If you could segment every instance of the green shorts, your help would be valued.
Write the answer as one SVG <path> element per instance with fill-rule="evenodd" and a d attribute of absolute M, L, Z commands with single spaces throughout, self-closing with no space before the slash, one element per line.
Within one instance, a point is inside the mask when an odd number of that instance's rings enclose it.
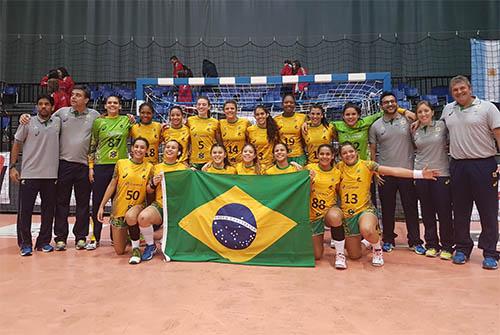
<path fill-rule="evenodd" d="M 324 234 L 325 230 L 324 226 L 325 226 L 324 220 L 324 216 L 320 218 L 310 222 L 311 226 L 312 236 L 316 236 Z"/>
<path fill-rule="evenodd" d="M 376 216 L 377 216 L 377 212 L 375 208 L 373 207 L 369 207 L 369 208 L 349 218 L 345 218 L 341 221 L 343 221 L 343 225 L 344 231 L 346 237 L 355 236 L 359 236 L 360 234 L 359 223 L 359 219 L 364 215 L 370 213 Z M 377 224 L 377 230 L 380 230 L 378 223 Z"/>
<path fill-rule="evenodd" d="M 110 217 L 110 224 L 115 227 L 120 228 L 127 227 L 127 224 L 124 217 Z"/>
<path fill-rule="evenodd" d="M 303 155 L 295 157 L 288 157 L 288 162 L 295 162 L 302 166 L 303 168 L 307 163 L 307 157 L 304 153 Z"/>
<path fill-rule="evenodd" d="M 150 206 L 151 207 L 155 208 L 158 212 L 158 214 L 160 215 L 162 222 L 164 218 L 163 215 L 163 209 L 161 205 L 156 201 L 153 201 Z"/>

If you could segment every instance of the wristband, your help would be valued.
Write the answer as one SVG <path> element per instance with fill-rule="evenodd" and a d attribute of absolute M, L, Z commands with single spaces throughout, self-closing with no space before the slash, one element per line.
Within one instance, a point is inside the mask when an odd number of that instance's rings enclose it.
<path fill-rule="evenodd" d="M 424 179 L 423 172 L 423 170 L 413 170 L 413 178 L 416 179 Z"/>

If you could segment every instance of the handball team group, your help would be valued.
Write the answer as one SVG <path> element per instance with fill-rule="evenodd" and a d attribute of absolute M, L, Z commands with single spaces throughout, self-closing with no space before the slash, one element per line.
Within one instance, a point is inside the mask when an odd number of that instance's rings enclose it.
<path fill-rule="evenodd" d="M 237 115 L 237 101 L 225 101 L 223 108 L 225 119 L 218 120 L 210 116 L 211 104 L 207 97 L 198 96 L 195 106 L 197 115 L 186 118 L 180 106 L 170 108 L 167 126 L 153 121 L 155 110 L 149 102 L 140 105 L 138 122 L 131 115 L 119 115 L 122 107 L 119 96 L 108 96 L 104 115 L 86 106 L 91 96 L 85 86 L 72 87 L 69 106 L 54 111 L 54 99 L 46 94 L 37 99 L 37 116 L 22 115 L 11 154 L 10 178 L 21 185 L 17 229 L 21 257 L 33 254 L 31 224 L 34 205 L 38 192 L 41 198 L 41 228 L 33 248 L 41 252 L 64 251 L 68 244 L 70 199 L 73 188 L 76 198 L 75 247 L 79 250 L 94 250 L 100 246 L 105 204 L 112 198 L 110 222 L 112 244 L 117 254 L 124 254 L 129 239 L 132 246 L 130 265 L 151 260 L 157 250 L 155 240 L 161 239 L 163 218 L 161 181 L 164 172 L 191 169 L 220 174 L 269 175 L 292 173 L 304 169 L 309 171 L 311 183 L 310 204 L 310 221 L 315 259 L 322 258 L 325 226 L 330 227 L 336 269 L 347 269 L 347 260 L 362 259 L 363 248 L 371 249 L 373 266 L 384 265 L 384 252 L 392 252 L 395 246 L 395 221 L 396 195 L 399 190 L 405 218 L 409 248 L 418 254 L 464 264 L 469 260 L 474 244 L 470 235 L 470 224 L 473 202 L 478 209 L 481 227 L 478 246 L 483 252 L 483 269 L 498 269 L 498 167 L 495 158 L 500 146 L 500 113 L 494 104 L 474 96 L 467 77 L 457 76 L 450 81 L 449 89 L 454 101 L 446 105 L 439 120 L 435 119 L 432 105 L 421 100 L 412 112 L 399 107 L 392 92 L 384 92 L 380 98 L 380 112 L 362 118 L 360 107 L 349 102 L 344 106 L 341 121 L 327 122 L 322 105 L 312 105 L 307 114 L 297 112 L 294 94 L 285 94 L 282 99 L 282 114 L 273 117 L 263 105 L 254 109 L 255 125 Z M 421 240 L 417 199 L 420 203 L 425 242 Z M 375 209 L 377 190 L 381 206 L 381 228 Z M 90 215 L 95 239 L 88 239 Z M 17 162 L 21 148 L 23 153 L 20 171 Z M 338 153 L 332 145 L 333 141 L 339 143 Z M 141 234 L 146 245 L 141 252 Z M 50 244 L 54 233 L 55 248 Z M 92 193 L 92 208 L 88 205 Z"/>

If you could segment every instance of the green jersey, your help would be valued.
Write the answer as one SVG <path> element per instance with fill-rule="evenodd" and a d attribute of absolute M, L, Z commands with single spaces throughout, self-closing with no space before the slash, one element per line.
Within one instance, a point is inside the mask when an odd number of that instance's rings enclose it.
<path fill-rule="evenodd" d="M 127 116 L 120 115 L 116 117 L 105 117 L 97 118 L 93 123 L 89 153 L 89 167 L 92 168 L 94 164 L 97 165 L 114 164 L 120 159 L 124 159 L 128 158 L 127 141 L 131 124 Z"/>
<path fill-rule="evenodd" d="M 331 123 L 335 130 L 337 134 L 338 141 L 340 144 L 347 141 L 352 142 L 356 150 L 358 150 L 360 160 L 367 160 L 369 156 L 368 146 L 369 130 L 370 126 L 378 119 L 383 116 L 383 112 L 379 112 L 360 119 L 357 122 L 353 127 L 348 126 L 344 121 L 332 121 Z"/>

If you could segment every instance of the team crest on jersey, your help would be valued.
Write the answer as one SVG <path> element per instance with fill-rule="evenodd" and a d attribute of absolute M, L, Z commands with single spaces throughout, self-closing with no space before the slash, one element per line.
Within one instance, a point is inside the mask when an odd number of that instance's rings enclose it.
<path fill-rule="evenodd" d="M 109 158 L 113 159 L 117 157 L 118 155 L 117 151 L 113 150 L 114 151 L 110 151 L 109 156 Z"/>

